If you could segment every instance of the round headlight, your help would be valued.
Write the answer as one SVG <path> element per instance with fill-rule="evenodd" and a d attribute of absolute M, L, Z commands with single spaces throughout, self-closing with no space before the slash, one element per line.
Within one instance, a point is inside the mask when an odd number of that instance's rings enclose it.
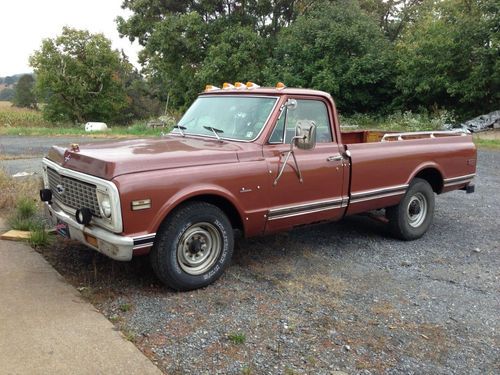
<path fill-rule="evenodd" d="M 112 213 L 111 207 L 111 203 L 108 197 L 106 197 L 102 199 L 101 204 L 101 208 L 103 213 L 106 218 L 110 218 Z"/>

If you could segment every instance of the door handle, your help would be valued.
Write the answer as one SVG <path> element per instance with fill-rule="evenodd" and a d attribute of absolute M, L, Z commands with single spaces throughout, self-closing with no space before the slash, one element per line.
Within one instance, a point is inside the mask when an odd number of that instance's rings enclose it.
<path fill-rule="evenodd" d="M 336 155 L 334 156 L 330 156 L 326 158 L 328 159 L 326 159 L 328 162 L 333 161 L 339 161 L 343 160 L 343 156 L 341 155 Z"/>

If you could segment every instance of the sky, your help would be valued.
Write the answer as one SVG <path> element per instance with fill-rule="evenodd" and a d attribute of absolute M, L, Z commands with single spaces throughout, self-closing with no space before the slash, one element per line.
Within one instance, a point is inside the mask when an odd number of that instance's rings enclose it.
<path fill-rule="evenodd" d="M 33 71 L 28 62 L 29 57 L 33 52 L 41 47 L 42 39 L 55 37 L 61 33 L 64 25 L 80 29 L 86 29 L 93 33 L 102 33 L 112 41 L 113 48 L 123 50 L 133 64 L 137 66 L 137 54 L 140 48 L 136 41 L 133 45 L 127 38 L 120 38 L 116 27 L 115 18 L 119 15 L 126 17 L 131 13 L 121 9 L 122 0 L 2 0 L 0 4 L 0 77 Z"/>

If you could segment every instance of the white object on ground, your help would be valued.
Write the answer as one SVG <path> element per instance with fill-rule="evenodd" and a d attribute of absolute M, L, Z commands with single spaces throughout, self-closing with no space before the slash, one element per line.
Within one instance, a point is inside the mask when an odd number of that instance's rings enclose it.
<path fill-rule="evenodd" d="M 104 131 L 108 129 L 106 123 L 100 122 L 87 122 L 85 125 L 85 131 L 87 132 L 100 131 Z"/>
<path fill-rule="evenodd" d="M 31 176 L 35 174 L 35 172 L 19 172 L 11 176 L 15 178 L 16 177 L 24 177 Z"/>

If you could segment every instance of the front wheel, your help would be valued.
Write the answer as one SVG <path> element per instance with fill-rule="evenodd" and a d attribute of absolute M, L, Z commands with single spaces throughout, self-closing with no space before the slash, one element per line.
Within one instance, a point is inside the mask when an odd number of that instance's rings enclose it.
<path fill-rule="evenodd" d="M 433 189 L 426 180 L 415 178 L 410 185 L 404 196 L 398 205 L 386 209 L 386 213 L 392 233 L 397 237 L 404 240 L 413 240 L 422 237 L 428 229 L 432 221 L 435 202 Z"/>
<path fill-rule="evenodd" d="M 163 223 L 157 235 L 150 257 L 152 267 L 159 279 L 168 286 L 176 290 L 182 291 L 195 289 L 208 285 L 220 277 L 229 263 L 232 256 L 234 245 L 234 238 L 232 226 L 225 214 L 217 207 L 211 204 L 203 202 L 191 202 L 174 211 Z"/>

